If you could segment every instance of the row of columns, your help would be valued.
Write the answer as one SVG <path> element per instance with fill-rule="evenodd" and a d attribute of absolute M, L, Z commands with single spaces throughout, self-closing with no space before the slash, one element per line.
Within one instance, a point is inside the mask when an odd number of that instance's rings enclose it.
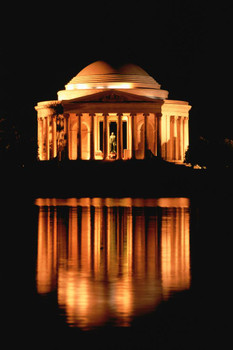
<path fill-rule="evenodd" d="M 61 149 L 66 150 L 68 159 L 82 159 L 82 113 L 74 115 L 66 114 L 60 116 L 50 115 L 38 118 L 38 155 L 40 160 L 48 160 L 60 155 Z M 154 113 L 154 133 L 153 137 L 154 147 L 150 150 L 157 156 L 162 156 L 164 159 L 172 161 L 183 161 L 184 155 L 189 143 L 188 122 L 188 117 L 179 117 L 173 116 L 169 117 L 167 127 L 169 130 L 167 133 L 167 139 L 164 139 L 164 130 L 162 133 L 162 124 L 161 120 L 162 114 L 158 113 Z M 139 114 L 133 114 L 127 115 L 127 131 L 129 158 L 136 158 L 137 142 L 138 142 L 136 134 L 137 132 L 135 119 Z M 95 129 L 95 113 L 89 115 L 89 159 L 95 159 L 95 149 L 97 133 Z M 102 114 L 103 128 L 103 159 L 108 159 L 110 114 Z M 117 159 L 122 159 L 123 155 L 123 144 L 122 121 L 123 113 L 115 115 L 114 119 L 117 124 Z M 146 158 L 148 148 L 148 116 L 153 114 L 145 114 L 140 114 L 144 126 L 142 136 L 143 150 L 143 154 L 142 158 Z M 74 154 L 72 150 L 74 139 L 76 143 L 76 149 Z M 161 149 L 162 144 L 166 144 L 165 151 Z M 76 129 L 72 128 L 76 122 Z"/>
<path fill-rule="evenodd" d="M 183 161 L 185 153 L 188 147 L 189 141 L 189 140 L 188 117 L 176 116 L 171 116 L 170 119 L 170 135 L 169 140 L 170 138 L 170 144 L 167 144 L 167 158 L 168 160 L 177 161 Z"/>
<path fill-rule="evenodd" d="M 64 114 L 64 116 L 58 116 L 50 115 L 38 118 L 38 155 L 40 160 L 48 160 L 56 157 L 59 153 L 59 149 L 66 146 L 68 149 L 68 158 L 73 159 L 72 152 L 72 141 L 73 137 L 77 137 L 78 144 L 77 145 L 77 159 L 82 159 L 82 139 L 81 130 L 82 122 L 81 120 L 82 114 L 75 114 L 78 119 L 77 131 L 73 131 L 69 114 Z M 136 143 L 134 118 L 135 118 L 137 114 L 130 114 L 128 117 L 128 128 L 127 133 L 128 141 L 128 145 L 130 152 L 130 157 L 135 158 Z M 123 113 L 116 115 L 117 131 L 116 139 L 117 141 L 117 159 L 122 159 L 123 145 L 122 122 Z M 110 114 L 103 114 L 103 159 L 108 159 L 109 128 L 109 122 Z M 89 131 L 90 135 L 89 139 L 90 143 L 89 147 L 90 153 L 90 159 L 95 159 L 95 138 L 98 132 L 94 130 L 94 119 L 96 114 L 89 114 L 90 119 L 89 122 L 90 129 Z M 148 148 L 147 125 L 147 118 L 150 114 L 143 114 L 144 132 L 143 131 L 144 157 L 146 157 L 146 152 Z M 155 114 L 156 123 L 159 127 L 158 128 L 156 144 L 158 145 L 157 155 L 160 155 L 160 145 L 161 133 L 160 129 L 161 125 L 159 116 Z M 57 123 L 62 126 L 62 131 L 57 129 Z M 73 135 L 73 133 L 77 133 L 77 135 Z"/>
<path fill-rule="evenodd" d="M 108 118 L 109 118 L 109 114 L 103 114 L 104 119 L 103 120 L 103 158 L 104 160 L 108 159 L 108 148 L 109 136 L 108 127 L 107 127 L 109 123 Z M 95 113 L 91 113 L 93 114 L 89 114 L 90 120 L 90 160 L 96 159 L 95 158 L 95 138 L 97 134 L 97 132 L 94 127 L 95 123 L 94 124 L 94 119 L 96 115 Z M 117 121 L 118 125 L 117 130 L 117 158 L 120 159 L 122 158 L 122 115 L 124 114 L 117 114 Z M 78 126 L 77 133 L 78 145 L 77 150 L 78 148 L 77 158 L 80 159 L 82 158 L 82 146 L 81 137 L 82 139 L 81 130 L 81 120 L 82 114 L 75 114 L 78 118 Z"/>
<path fill-rule="evenodd" d="M 66 148 L 67 141 L 67 137 L 66 137 L 69 126 L 69 119 L 62 116 L 49 115 L 47 116 L 38 118 L 38 158 L 41 160 L 47 160 L 55 158 L 58 154 L 59 150 L 62 148 Z M 58 133 L 58 124 L 62 129 Z"/>
<path fill-rule="evenodd" d="M 109 114 L 103 114 L 103 158 L 104 160 L 108 159 L 109 128 Z M 161 118 L 162 114 L 158 113 L 154 114 L 155 132 L 156 156 L 161 156 Z M 128 122 L 131 132 L 127 132 L 127 136 L 132 135 L 128 142 L 131 153 L 131 157 L 130 158 L 134 159 L 135 157 L 136 144 L 135 141 L 135 128 L 134 117 L 138 114 L 130 114 Z M 122 120 L 123 114 L 121 113 L 117 115 L 117 159 L 122 159 L 123 144 L 122 125 Z M 95 136 L 96 134 L 94 128 L 94 118 L 96 114 L 89 114 L 90 120 L 90 160 L 95 159 L 94 149 L 95 141 Z M 148 149 L 147 121 L 147 117 L 151 114 L 145 113 L 143 115 L 144 132 L 143 135 L 144 140 L 143 142 L 144 146 L 143 150 L 144 154 L 143 158 L 146 158 L 146 154 Z M 77 137 L 79 141 L 77 158 L 81 159 L 82 150 L 81 133 L 81 120 L 82 114 L 76 114 L 79 120 L 78 133 Z"/>

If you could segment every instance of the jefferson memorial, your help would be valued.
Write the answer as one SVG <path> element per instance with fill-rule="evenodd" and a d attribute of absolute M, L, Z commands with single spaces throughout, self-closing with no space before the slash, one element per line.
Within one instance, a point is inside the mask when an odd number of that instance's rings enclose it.
<path fill-rule="evenodd" d="M 160 157 L 169 162 L 182 163 L 189 143 L 189 111 L 191 107 L 187 101 L 168 100 L 168 91 L 162 90 L 160 84 L 144 70 L 135 64 L 127 64 L 117 67 L 103 61 L 96 61 L 83 69 L 65 86 L 65 90 L 58 91 L 58 100 L 38 102 L 36 107 L 38 124 L 38 160 L 64 159 L 77 160 L 112 160 L 145 159 L 154 155 Z"/>

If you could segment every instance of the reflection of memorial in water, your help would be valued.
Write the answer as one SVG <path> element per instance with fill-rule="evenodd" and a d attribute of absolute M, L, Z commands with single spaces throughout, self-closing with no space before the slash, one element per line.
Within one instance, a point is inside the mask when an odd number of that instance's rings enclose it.
<path fill-rule="evenodd" d="M 47 294 L 57 289 L 59 307 L 63 309 L 66 315 L 68 324 L 80 327 L 85 329 L 110 323 L 123 326 L 127 326 L 134 317 L 153 310 L 162 299 L 169 297 L 171 292 L 187 289 L 190 284 L 189 209 L 188 200 L 184 199 L 139 200 L 125 199 L 120 200 L 82 199 L 76 203 L 47 200 L 36 200 L 39 207 L 37 278 L 38 293 Z"/>

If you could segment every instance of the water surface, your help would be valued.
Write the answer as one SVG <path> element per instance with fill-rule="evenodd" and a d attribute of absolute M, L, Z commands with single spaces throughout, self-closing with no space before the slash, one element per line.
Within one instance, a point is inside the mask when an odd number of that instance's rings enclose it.
<path fill-rule="evenodd" d="M 168 198 L 152 199 L 122 198 L 118 199 L 110 198 L 71 198 L 69 199 L 37 199 L 35 203 L 38 207 L 38 237 L 36 271 L 36 283 L 38 295 L 47 296 L 56 294 L 56 300 L 60 315 L 69 327 L 76 327 L 83 330 L 88 330 L 107 326 L 120 327 L 129 327 L 137 318 L 152 312 L 160 305 L 162 301 L 167 300 L 176 292 L 189 290 L 191 282 L 190 255 L 190 204 L 188 198 Z"/>
<path fill-rule="evenodd" d="M 36 201 L 18 196 L 9 196 L 2 202 L 1 213 L 1 317 L 3 324 L 1 335 L 2 342 L 9 348 L 15 349 L 22 345 L 24 349 L 108 349 L 163 349 L 208 349 L 216 346 L 221 349 L 229 347 L 232 332 L 229 320 L 232 313 L 232 297 L 231 286 L 232 264 L 232 197 L 217 196 L 213 195 L 189 198 L 153 198 L 149 199 L 127 198 L 99 198 L 37 199 Z"/>

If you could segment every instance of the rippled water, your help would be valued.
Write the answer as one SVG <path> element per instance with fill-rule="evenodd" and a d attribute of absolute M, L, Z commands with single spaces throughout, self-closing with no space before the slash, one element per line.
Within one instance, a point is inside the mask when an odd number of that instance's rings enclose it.
<path fill-rule="evenodd" d="M 49 200 L 38 199 L 35 203 L 39 206 L 37 272 L 36 277 L 38 294 L 45 295 L 55 291 L 57 295 L 57 301 L 61 314 L 65 315 L 66 321 L 68 325 L 85 329 L 103 326 L 107 324 L 128 327 L 137 316 L 150 312 L 163 300 L 168 298 L 174 292 L 190 289 L 190 223 L 189 200 L 184 198 L 174 199 L 147 200 L 133 199 L 87 199 Z"/>

